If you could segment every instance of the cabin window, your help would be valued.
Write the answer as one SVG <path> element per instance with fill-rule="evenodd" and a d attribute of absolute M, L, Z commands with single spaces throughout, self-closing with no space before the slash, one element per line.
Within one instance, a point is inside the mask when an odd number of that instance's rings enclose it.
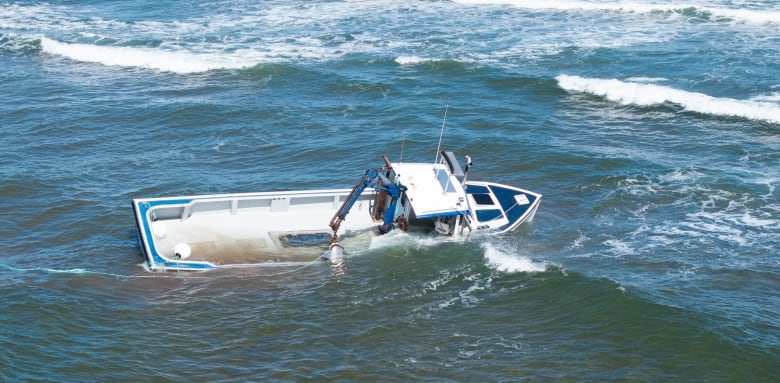
<path fill-rule="evenodd" d="M 439 183 L 443 191 L 447 193 L 451 193 L 456 192 L 454 184 L 450 178 L 450 174 L 444 169 L 437 169 L 439 170 L 434 170 L 436 174 Z"/>
<path fill-rule="evenodd" d="M 466 192 L 470 194 L 487 193 L 489 193 L 489 189 L 485 186 L 479 185 L 466 184 Z"/>
<path fill-rule="evenodd" d="M 492 199 L 490 195 L 488 194 L 472 194 L 472 196 L 475 202 L 479 205 L 492 205 L 494 204 Z"/>

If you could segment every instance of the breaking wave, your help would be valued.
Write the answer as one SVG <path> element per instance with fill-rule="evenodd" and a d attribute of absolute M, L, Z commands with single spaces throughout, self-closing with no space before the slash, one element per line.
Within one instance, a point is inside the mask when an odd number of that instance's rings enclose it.
<path fill-rule="evenodd" d="M 534 261 L 527 257 L 518 255 L 510 254 L 489 243 L 483 244 L 484 256 L 487 266 L 501 272 L 513 273 L 522 272 L 527 272 L 531 273 L 544 272 L 547 268 L 547 264 Z"/>
<path fill-rule="evenodd" d="M 176 73 L 195 73 L 218 69 L 239 69 L 249 67 L 257 64 L 248 62 L 245 58 L 235 55 L 200 54 L 182 51 L 168 51 L 151 48 L 120 46 L 102 46 L 89 44 L 69 43 L 63 43 L 42 36 L 41 45 L 43 52 L 68 58 L 76 61 L 98 63 L 109 66 L 138 67 Z"/>
<path fill-rule="evenodd" d="M 415 56 L 400 56 L 395 59 L 396 63 L 400 65 L 414 65 L 422 63 L 439 61 L 439 59 L 430 58 L 426 58 Z"/>
<path fill-rule="evenodd" d="M 570 10 L 603 11 L 642 13 L 667 12 L 676 14 L 708 16 L 713 16 L 717 18 L 723 18 L 753 23 L 780 23 L 780 12 L 774 11 L 704 6 L 690 3 L 669 3 L 647 4 L 635 2 L 603 2 L 569 1 L 521 0 L 454 0 L 457 4 L 484 5 L 488 4 L 501 5 L 511 5 L 519 8 L 534 9 Z"/>
<path fill-rule="evenodd" d="M 661 104 L 668 102 L 679 105 L 686 110 L 699 113 L 714 115 L 739 117 L 776 123 L 780 123 L 780 105 L 769 102 L 761 101 L 742 100 L 727 98 L 719 98 L 700 93 L 686 91 L 660 85 L 621 81 L 616 79 L 602 79 L 565 75 L 558 75 L 556 79 L 560 87 L 567 91 L 593 94 L 621 104 L 645 106 Z"/>

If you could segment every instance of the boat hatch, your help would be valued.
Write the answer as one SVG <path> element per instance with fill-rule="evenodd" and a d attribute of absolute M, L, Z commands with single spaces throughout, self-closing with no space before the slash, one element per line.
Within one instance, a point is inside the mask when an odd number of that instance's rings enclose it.
<path fill-rule="evenodd" d="M 393 165 L 400 182 L 407 186 L 406 195 L 416 217 L 421 219 L 455 215 L 468 214 L 470 210 L 466 198 L 466 193 L 461 184 L 450 172 L 445 164 L 398 163 Z"/>

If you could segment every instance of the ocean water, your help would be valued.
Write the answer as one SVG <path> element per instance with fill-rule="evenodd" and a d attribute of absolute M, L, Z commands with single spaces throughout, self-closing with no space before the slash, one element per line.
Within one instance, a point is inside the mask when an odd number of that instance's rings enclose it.
<path fill-rule="evenodd" d="M 772 0 L 664 1 L 387 1 L 73 1 L 0 3 L 0 382 L 68 381 L 197 382 L 265 381 L 448 382 L 774 382 L 780 379 L 780 7 Z M 381 165 L 381 156 L 432 162 L 443 124 L 443 147 L 475 159 L 470 178 L 513 184 L 545 194 L 534 221 L 507 235 L 461 241 L 397 233 L 374 239 L 369 249 L 348 255 L 342 264 L 317 263 L 199 273 L 149 273 L 143 269 L 130 203 L 131 198 L 190 194 L 348 187 L 366 168 Z"/>

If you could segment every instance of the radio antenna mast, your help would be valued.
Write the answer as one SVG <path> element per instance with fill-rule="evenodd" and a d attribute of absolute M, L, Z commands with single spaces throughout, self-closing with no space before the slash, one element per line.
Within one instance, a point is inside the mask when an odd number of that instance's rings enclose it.
<path fill-rule="evenodd" d="M 445 106 L 444 118 L 443 118 L 441 130 L 435 158 L 434 165 L 438 162 L 438 158 L 440 150 L 445 125 L 448 108 L 448 105 Z"/>
<path fill-rule="evenodd" d="M 404 130 L 404 135 L 402 139 L 402 141 L 400 153 L 399 163 L 401 163 L 403 159 L 404 148 L 405 144 L 405 136 L 406 132 Z"/>

